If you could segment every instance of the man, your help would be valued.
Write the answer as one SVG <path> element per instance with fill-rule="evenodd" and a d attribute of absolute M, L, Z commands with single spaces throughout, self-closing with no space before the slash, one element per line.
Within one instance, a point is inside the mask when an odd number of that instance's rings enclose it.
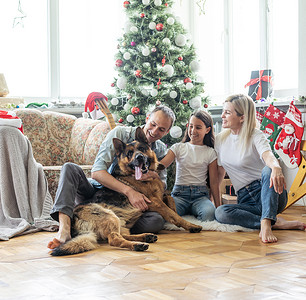
<path fill-rule="evenodd" d="M 136 191 L 132 188 L 115 179 L 111 174 L 111 170 L 107 171 L 109 167 L 113 167 L 116 162 L 115 155 L 115 151 L 112 140 L 115 136 L 125 143 L 132 142 L 135 138 L 136 127 L 128 127 L 118 126 L 109 132 L 107 136 L 101 145 L 92 169 L 92 179 L 87 179 L 82 169 L 74 163 L 66 163 L 62 169 L 58 189 L 56 194 L 54 207 L 51 211 L 51 215 L 54 219 L 59 221 L 59 230 L 57 235 L 53 240 L 48 243 L 48 248 L 53 249 L 70 239 L 71 220 L 73 213 L 73 209 L 76 204 L 95 202 L 95 194 L 98 189 L 104 186 L 121 193 L 127 196 L 130 202 L 134 207 L 144 211 L 142 216 L 131 229 L 131 233 L 137 233 L 150 232 L 155 233 L 159 231 L 163 228 L 165 221 L 158 213 L 146 211 L 150 200 L 144 195 Z M 166 154 L 166 145 L 159 140 L 168 133 L 175 120 L 175 116 L 172 110 L 165 106 L 159 106 L 153 110 L 143 129 L 147 139 L 152 149 L 160 161 Z M 150 171 L 146 175 L 142 176 L 142 181 L 158 175 L 154 172 Z M 166 186 L 166 169 L 159 176 Z"/>

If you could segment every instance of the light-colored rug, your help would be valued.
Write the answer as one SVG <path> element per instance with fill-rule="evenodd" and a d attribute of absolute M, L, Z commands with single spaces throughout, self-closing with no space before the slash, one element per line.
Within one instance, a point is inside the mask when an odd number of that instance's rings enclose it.
<path fill-rule="evenodd" d="M 204 222 L 197 219 L 193 216 L 191 215 L 187 215 L 182 218 L 196 225 L 200 225 L 203 229 L 201 230 L 211 231 L 232 232 L 251 232 L 255 230 L 236 225 L 223 224 L 216 221 L 217 220 L 211 221 L 206 221 Z M 165 226 L 164 227 L 165 230 L 186 230 L 184 229 L 176 226 L 170 223 L 166 222 Z"/>

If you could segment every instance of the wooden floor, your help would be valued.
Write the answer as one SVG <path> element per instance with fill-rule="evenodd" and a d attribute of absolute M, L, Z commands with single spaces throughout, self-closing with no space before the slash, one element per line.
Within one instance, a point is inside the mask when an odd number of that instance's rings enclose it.
<path fill-rule="evenodd" d="M 53 237 L 55 233 L 41 232 L 13 238 L 9 241 L 0 241 L 0 299 L 143 299 L 289 299 L 306 299 L 306 233 L 301 231 L 275 231 L 279 240 L 276 244 L 265 245 L 258 240 L 258 232 L 244 233 L 226 233 L 209 231 L 193 234 L 182 231 L 169 231 L 160 233 L 158 243 L 152 244 L 147 252 L 134 252 L 111 247 L 104 244 L 97 250 L 73 256 L 63 257 L 50 257 L 46 244 Z M 306 223 L 306 211 L 304 207 L 291 207 L 282 216 L 289 220 L 298 219 Z"/>

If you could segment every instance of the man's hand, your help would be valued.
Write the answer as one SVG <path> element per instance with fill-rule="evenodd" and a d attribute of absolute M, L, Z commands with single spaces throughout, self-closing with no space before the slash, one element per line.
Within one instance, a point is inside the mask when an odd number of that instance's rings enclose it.
<path fill-rule="evenodd" d="M 270 179 L 270 189 L 273 185 L 275 192 L 276 192 L 280 194 L 283 192 L 283 189 L 286 189 L 285 179 L 281 168 L 279 167 L 273 167 Z"/>
<path fill-rule="evenodd" d="M 151 201 L 144 195 L 136 191 L 132 188 L 131 188 L 126 195 L 128 197 L 129 201 L 133 207 L 140 209 L 142 211 L 144 211 L 148 209 L 148 207 L 147 203 L 151 203 Z"/>

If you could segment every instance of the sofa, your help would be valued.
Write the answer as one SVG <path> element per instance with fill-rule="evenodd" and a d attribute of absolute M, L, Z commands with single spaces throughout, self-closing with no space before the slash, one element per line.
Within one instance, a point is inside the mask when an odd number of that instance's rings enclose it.
<path fill-rule="evenodd" d="M 56 193 L 61 168 L 64 163 L 68 162 L 72 162 L 81 166 L 87 176 L 90 176 L 90 171 L 95 158 L 101 144 L 106 135 L 110 130 L 108 122 L 99 120 L 94 120 L 87 118 L 76 118 L 75 116 L 66 114 L 49 111 L 41 111 L 37 109 L 15 109 L 16 115 L 22 120 L 24 133 L 31 142 L 33 150 L 33 154 L 37 162 L 43 165 L 44 170 L 48 183 L 49 190 L 53 200 Z"/>

